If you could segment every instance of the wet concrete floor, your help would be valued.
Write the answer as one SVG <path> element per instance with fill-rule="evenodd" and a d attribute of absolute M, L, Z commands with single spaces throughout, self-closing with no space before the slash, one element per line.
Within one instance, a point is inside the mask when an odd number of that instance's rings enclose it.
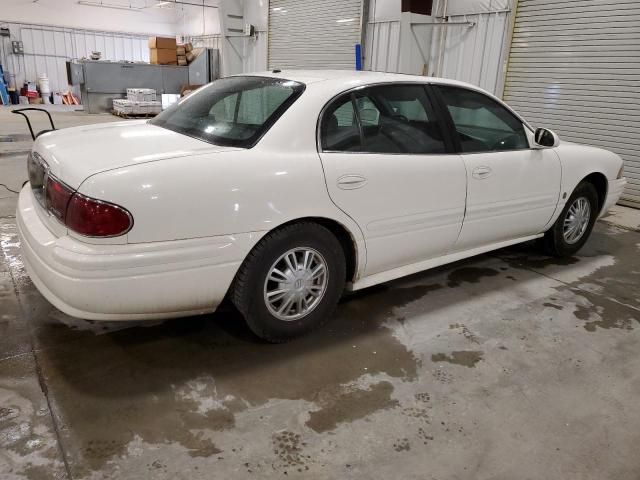
<path fill-rule="evenodd" d="M 599 222 L 591 239 L 577 257 L 560 261 L 539 254 L 532 243 L 464 261 L 346 296 L 326 326 L 309 336 L 286 345 L 266 345 L 255 340 L 232 308 L 208 316 L 133 325 L 93 323 L 69 318 L 44 301 L 23 270 L 14 220 L 9 214 L 0 217 L 0 479 L 105 478 L 210 479 L 246 478 L 379 479 L 638 479 L 640 475 L 640 283 L 640 212 L 624 209 L 625 228 L 606 220 Z"/>

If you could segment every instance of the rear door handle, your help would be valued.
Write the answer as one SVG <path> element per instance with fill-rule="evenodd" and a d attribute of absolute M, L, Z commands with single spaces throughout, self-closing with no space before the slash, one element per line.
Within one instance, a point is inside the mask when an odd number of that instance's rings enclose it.
<path fill-rule="evenodd" d="M 345 190 L 357 189 L 363 187 L 367 182 L 366 178 L 360 175 L 354 174 L 348 174 L 342 176 L 338 178 L 337 183 L 338 188 Z"/>
<path fill-rule="evenodd" d="M 492 174 L 492 170 L 490 167 L 486 166 L 480 166 L 473 169 L 472 176 L 477 179 L 483 179 L 488 177 Z"/>

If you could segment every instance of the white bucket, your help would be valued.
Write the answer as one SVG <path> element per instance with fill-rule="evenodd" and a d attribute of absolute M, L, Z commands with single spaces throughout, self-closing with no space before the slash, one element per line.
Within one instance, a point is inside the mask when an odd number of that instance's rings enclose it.
<path fill-rule="evenodd" d="M 40 90 L 42 96 L 48 96 L 51 92 L 50 87 L 49 80 L 46 73 L 45 73 L 38 75 L 38 83 Z"/>

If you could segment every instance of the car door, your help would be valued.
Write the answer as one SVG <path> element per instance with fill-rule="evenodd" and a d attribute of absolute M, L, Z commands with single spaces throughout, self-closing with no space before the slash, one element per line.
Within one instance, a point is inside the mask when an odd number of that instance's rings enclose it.
<path fill-rule="evenodd" d="M 378 85 L 346 92 L 329 103 L 320 115 L 319 148 L 329 194 L 334 203 L 358 223 L 365 237 L 367 256 L 365 275 L 370 275 L 445 254 L 453 246 L 460 232 L 465 209 L 466 175 L 464 163 L 459 155 L 451 154 L 452 144 L 443 133 L 441 121 L 436 115 L 423 83 Z"/>
<path fill-rule="evenodd" d="M 540 233 L 549 222 L 554 212 L 560 195 L 561 167 L 559 158 L 553 149 L 532 149 L 533 134 L 516 115 L 498 101 L 481 92 L 460 87 L 436 85 L 436 95 L 450 116 L 450 129 L 465 164 L 467 173 L 467 208 L 461 233 L 454 249 L 458 251 Z"/>

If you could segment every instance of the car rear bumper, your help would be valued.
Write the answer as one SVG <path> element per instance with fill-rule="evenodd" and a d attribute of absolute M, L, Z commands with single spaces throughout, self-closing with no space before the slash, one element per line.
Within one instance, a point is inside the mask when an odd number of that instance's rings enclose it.
<path fill-rule="evenodd" d="M 47 300 L 64 313 L 75 317 L 94 320 L 137 320 L 170 318 L 212 312 L 223 299 L 241 262 L 261 235 L 252 233 L 237 235 L 139 244 L 112 245 L 83 243 L 69 236 L 55 236 L 39 217 L 31 190 L 28 184 L 20 193 L 17 211 L 17 223 L 21 244 L 21 252 L 26 269 L 34 284 Z"/>
<path fill-rule="evenodd" d="M 618 202 L 622 194 L 627 183 L 626 178 L 617 179 L 609 181 L 607 196 L 604 203 L 603 207 L 600 212 L 600 216 L 604 215 L 610 208 Z"/>

